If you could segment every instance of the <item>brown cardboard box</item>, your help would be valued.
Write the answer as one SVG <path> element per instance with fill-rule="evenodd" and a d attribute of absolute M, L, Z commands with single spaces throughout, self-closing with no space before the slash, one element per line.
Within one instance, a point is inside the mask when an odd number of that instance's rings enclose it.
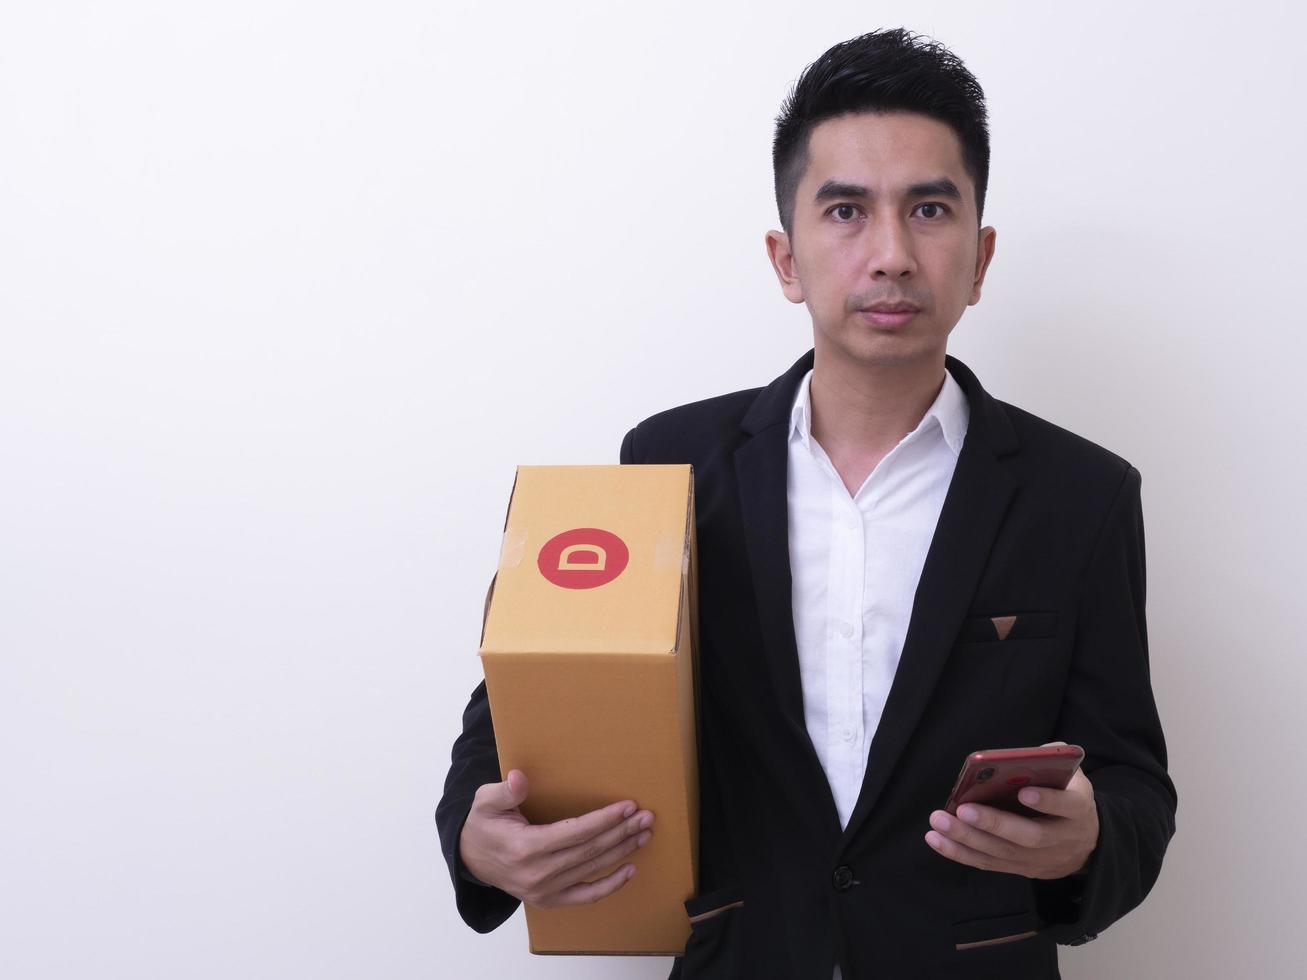
<path fill-rule="evenodd" d="M 629 798 L 656 814 L 651 842 L 625 860 L 636 864 L 636 875 L 615 894 L 588 906 L 525 910 L 533 953 L 680 954 L 691 931 L 683 902 L 697 891 L 698 787 L 696 736 L 696 563 L 692 473 L 690 465 L 518 466 L 480 649 L 503 776 L 515 767 L 527 774 L 531 789 L 522 813 L 534 824 L 572 817 Z"/>

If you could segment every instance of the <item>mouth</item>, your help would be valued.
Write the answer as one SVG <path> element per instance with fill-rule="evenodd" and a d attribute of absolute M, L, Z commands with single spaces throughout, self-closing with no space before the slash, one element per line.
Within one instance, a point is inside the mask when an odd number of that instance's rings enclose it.
<path fill-rule="evenodd" d="M 877 304 L 859 311 L 864 321 L 882 327 L 896 327 L 907 323 L 920 312 L 920 309 L 910 304 Z"/>

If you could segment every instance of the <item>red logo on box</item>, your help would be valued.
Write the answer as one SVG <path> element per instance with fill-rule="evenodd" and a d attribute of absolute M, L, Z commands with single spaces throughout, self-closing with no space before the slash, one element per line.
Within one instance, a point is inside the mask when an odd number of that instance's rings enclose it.
<path fill-rule="evenodd" d="M 550 582 L 560 587 L 572 589 L 587 589 L 604 585 L 618 577 L 628 564 L 629 552 L 623 540 L 611 532 L 596 528 L 575 528 L 553 536 L 540 550 L 537 561 L 540 572 Z"/>

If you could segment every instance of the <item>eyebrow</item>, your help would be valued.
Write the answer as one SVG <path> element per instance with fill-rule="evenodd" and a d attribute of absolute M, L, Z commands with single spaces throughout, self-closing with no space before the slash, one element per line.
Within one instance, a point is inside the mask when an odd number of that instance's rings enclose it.
<path fill-rule="evenodd" d="M 906 192 L 907 197 L 942 196 L 961 201 L 963 196 L 954 182 L 947 177 L 940 177 L 935 179 L 916 183 L 909 186 Z M 869 198 L 873 196 L 865 186 L 832 179 L 826 181 L 818 190 L 814 199 L 814 203 L 835 198 Z"/>

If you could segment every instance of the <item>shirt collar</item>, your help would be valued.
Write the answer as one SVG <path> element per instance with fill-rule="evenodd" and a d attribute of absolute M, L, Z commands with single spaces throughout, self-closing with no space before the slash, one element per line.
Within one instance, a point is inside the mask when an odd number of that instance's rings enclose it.
<path fill-rule="evenodd" d="M 933 420 L 941 432 L 946 443 L 955 456 L 959 455 L 969 422 L 969 408 L 965 393 L 946 368 L 942 385 L 936 397 L 918 425 L 905 439 L 913 438 L 926 429 Z M 806 448 L 811 449 L 811 429 L 810 385 L 813 370 L 809 369 L 800 381 L 791 411 L 789 435 L 791 439 L 797 437 Z"/>

